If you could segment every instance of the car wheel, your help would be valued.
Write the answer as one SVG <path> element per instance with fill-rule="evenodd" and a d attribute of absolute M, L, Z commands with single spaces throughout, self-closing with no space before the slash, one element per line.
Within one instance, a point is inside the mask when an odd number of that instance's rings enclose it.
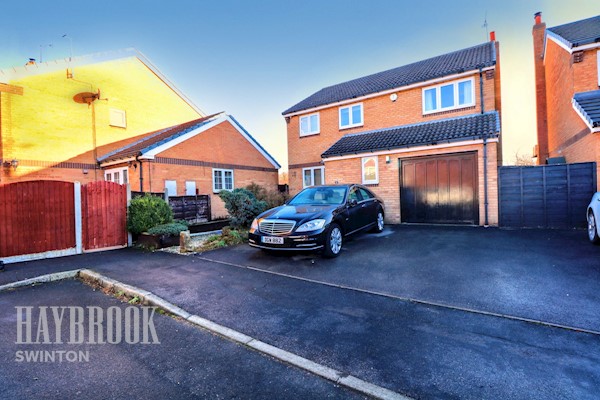
<path fill-rule="evenodd" d="M 589 211 L 587 219 L 588 221 L 588 237 L 590 241 L 594 244 L 600 244 L 600 238 L 598 234 L 598 230 L 597 221 L 594 215 L 593 211 Z"/>
<path fill-rule="evenodd" d="M 327 231 L 324 249 L 323 255 L 327 258 L 333 258 L 338 256 L 341 251 L 343 240 L 343 236 L 340 227 L 336 223 L 332 223 Z"/>
<path fill-rule="evenodd" d="M 372 232 L 377 233 L 381 233 L 384 229 L 384 217 L 383 210 L 379 209 L 377 213 L 377 214 L 374 227 L 373 226 Z"/>

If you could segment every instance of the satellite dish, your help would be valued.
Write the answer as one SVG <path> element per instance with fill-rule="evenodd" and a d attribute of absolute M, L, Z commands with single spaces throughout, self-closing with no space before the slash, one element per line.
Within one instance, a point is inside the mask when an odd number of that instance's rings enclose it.
<path fill-rule="evenodd" d="M 83 104 L 90 104 L 96 100 L 100 98 L 100 92 L 98 89 L 98 93 L 87 92 L 83 92 L 76 94 L 73 98 L 73 99 L 76 103 Z"/>

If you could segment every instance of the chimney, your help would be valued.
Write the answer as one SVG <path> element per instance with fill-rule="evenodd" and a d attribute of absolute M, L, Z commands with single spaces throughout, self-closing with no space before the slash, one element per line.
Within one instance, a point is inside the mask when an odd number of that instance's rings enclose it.
<path fill-rule="evenodd" d="M 490 34 L 490 41 L 495 42 L 496 40 L 496 36 L 495 31 L 491 31 Z"/>
<path fill-rule="evenodd" d="M 536 113 L 537 131 L 538 153 L 537 161 L 540 165 L 545 164 L 549 154 L 547 119 L 547 107 L 544 53 L 545 35 L 546 25 L 541 18 L 541 12 L 534 13 L 535 21 L 532 31 L 533 38 L 534 58 L 535 84 L 536 94 Z"/>

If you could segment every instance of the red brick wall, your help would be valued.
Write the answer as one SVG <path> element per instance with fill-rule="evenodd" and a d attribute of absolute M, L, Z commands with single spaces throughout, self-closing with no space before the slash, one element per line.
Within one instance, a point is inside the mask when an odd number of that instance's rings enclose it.
<path fill-rule="evenodd" d="M 568 163 L 581 162 L 600 162 L 600 135 L 591 133 L 589 128 L 573 108 L 572 99 L 575 93 L 598 89 L 597 49 L 585 51 L 583 57 L 583 61 L 579 63 L 573 63 L 573 58 L 567 51 L 552 40 L 547 40 L 545 63 L 548 139 L 549 157 L 556 157 L 563 156 Z M 600 187 L 600 178 L 597 185 Z"/>
<path fill-rule="evenodd" d="M 474 107 L 426 115 L 423 115 L 422 102 L 422 87 L 397 92 L 398 98 L 395 102 L 391 101 L 388 94 L 357 102 L 363 102 L 364 125 L 360 127 L 339 130 L 339 106 L 327 108 L 319 111 L 320 117 L 320 133 L 316 135 L 299 137 L 299 119 L 301 115 L 291 117 L 287 125 L 288 145 L 290 192 L 295 193 L 302 188 L 302 168 L 293 168 L 297 164 L 310 164 L 317 165 L 321 160 L 320 155 L 329 147 L 343 136 L 347 134 L 409 124 L 445 119 L 479 113 L 481 105 L 479 86 L 479 74 L 473 74 L 474 80 L 474 88 L 476 103 Z M 496 70 L 494 79 L 486 79 L 485 72 L 483 77 L 484 87 L 484 99 L 485 111 L 497 110 L 500 98 L 496 96 L 496 86 L 499 86 L 500 73 Z M 308 112 L 302 115 L 313 114 Z"/>

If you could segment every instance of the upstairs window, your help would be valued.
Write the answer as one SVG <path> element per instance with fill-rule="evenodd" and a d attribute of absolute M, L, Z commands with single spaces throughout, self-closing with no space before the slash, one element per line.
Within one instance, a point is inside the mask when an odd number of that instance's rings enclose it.
<path fill-rule="evenodd" d="M 319 113 L 309 115 L 300 117 L 300 136 L 307 136 L 317 134 L 320 132 L 320 122 Z"/>
<path fill-rule="evenodd" d="M 357 104 L 339 108 L 339 128 L 342 129 L 354 127 L 363 125 L 363 107 L 362 102 L 361 104 Z"/>
<path fill-rule="evenodd" d="M 474 78 L 439 85 L 423 89 L 423 114 L 431 113 L 450 110 L 473 106 L 475 105 L 474 98 Z"/>

